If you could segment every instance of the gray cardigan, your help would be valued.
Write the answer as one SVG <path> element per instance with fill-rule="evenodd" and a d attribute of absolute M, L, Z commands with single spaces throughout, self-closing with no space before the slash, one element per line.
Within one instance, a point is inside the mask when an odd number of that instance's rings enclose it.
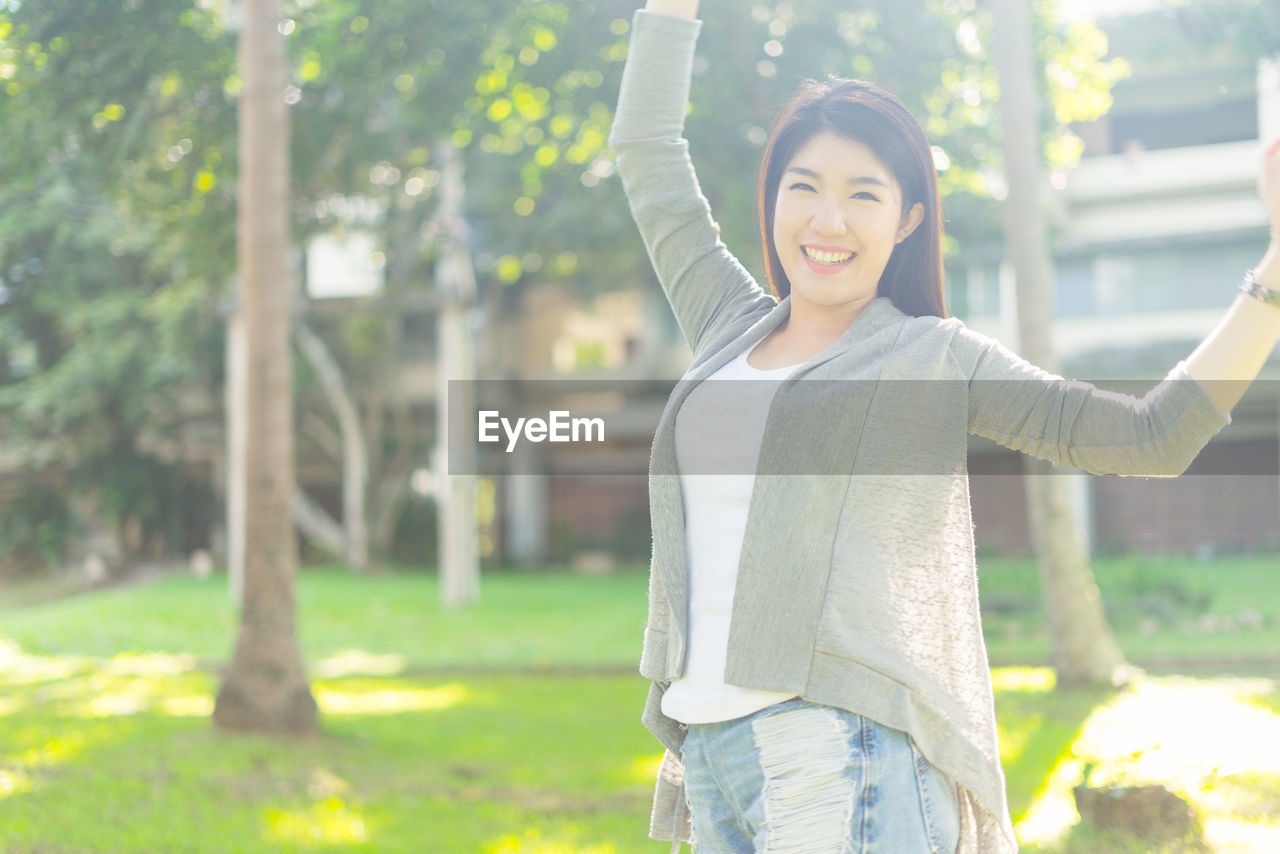
<path fill-rule="evenodd" d="M 809 700 L 850 710 L 909 733 L 925 757 L 958 783 L 962 821 L 960 853 L 1016 851 L 997 746 L 992 689 L 980 620 L 966 463 L 967 435 L 973 433 L 1061 465 L 1102 473 L 1177 476 L 1227 420 L 1180 365 L 1141 400 L 1048 374 L 955 319 L 907 316 L 883 296 L 870 302 L 838 341 L 781 384 L 770 408 L 745 533 L 731 624 L 725 682 L 746 687 L 795 693 Z M 677 841 L 690 838 L 679 753 L 685 729 L 660 711 L 661 692 L 683 672 L 688 632 L 688 585 L 682 496 L 675 462 L 674 427 L 677 412 L 692 387 L 783 323 L 791 305 L 766 294 L 725 247 L 698 187 L 682 134 L 698 22 L 637 12 L 611 140 L 632 212 L 669 301 L 695 357 L 667 403 L 653 442 L 649 483 L 653 542 L 648 618 L 639 672 L 653 682 L 643 720 L 667 748 L 656 792 L 650 835 Z"/>

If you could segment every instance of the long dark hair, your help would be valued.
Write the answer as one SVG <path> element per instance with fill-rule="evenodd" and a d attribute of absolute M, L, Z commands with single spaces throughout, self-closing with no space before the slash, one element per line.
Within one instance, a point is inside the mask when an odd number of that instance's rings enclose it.
<path fill-rule="evenodd" d="M 829 131 L 865 145 L 891 170 L 903 192 L 903 215 L 916 203 L 922 204 L 925 218 L 912 234 L 895 247 L 879 281 L 878 294 L 887 297 L 904 313 L 915 316 L 946 316 L 943 283 L 940 200 L 931 148 L 919 123 L 895 96 L 866 81 L 832 78 L 826 82 L 805 81 L 777 120 L 767 145 L 759 176 L 759 220 L 766 251 L 767 279 L 780 300 L 790 293 L 791 285 L 783 269 L 773 239 L 774 210 L 782 174 L 800 149 L 814 136 Z"/>

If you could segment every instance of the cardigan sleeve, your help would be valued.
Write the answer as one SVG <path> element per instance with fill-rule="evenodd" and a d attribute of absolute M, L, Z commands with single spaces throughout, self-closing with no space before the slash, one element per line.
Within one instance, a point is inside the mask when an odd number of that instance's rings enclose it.
<path fill-rule="evenodd" d="M 1230 416 L 1220 413 L 1200 385 L 1188 376 L 1182 362 L 1142 398 L 1104 390 L 1084 381 L 1067 380 L 1036 367 L 994 340 L 961 326 L 951 348 L 969 374 L 968 431 L 1060 466 L 1082 469 L 1092 473 L 1170 477 L 1182 474 L 1211 437 L 1230 421 Z"/>
<path fill-rule="evenodd" d="M 696 180 L 683 130 L 695 45 L 701 22 L 639 11 L 634 15 L 632 35 L 615 117 L 609 141 L 617 156 L 617 165 L 634 219 L 638 226 L 654 268 L 689 345 L 697 353 L 701 344 L 730 321 L 754 310 L 776 304 L 721 242 L 719 231 Z"/>

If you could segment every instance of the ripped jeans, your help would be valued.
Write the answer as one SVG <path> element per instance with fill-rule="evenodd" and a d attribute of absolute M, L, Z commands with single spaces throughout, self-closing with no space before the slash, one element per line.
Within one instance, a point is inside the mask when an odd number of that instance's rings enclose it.
<path fill-rule="evenodd" d="M 924 759 L 908 735 L 843 710 L 793 698 L 737 720 L 689 726 L 681 752 L 686 775 L 686 792 L 692 816 L 694 854 L 954 854 L 959 838 L 959 810 L 954 784 Z"/>

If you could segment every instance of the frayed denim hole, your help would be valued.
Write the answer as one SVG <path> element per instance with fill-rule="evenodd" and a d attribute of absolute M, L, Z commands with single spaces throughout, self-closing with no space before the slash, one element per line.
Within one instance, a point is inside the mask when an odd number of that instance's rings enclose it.
<path fill-rule="evenodd" d="M 762 790 L 764 854 L 842 854 L 846 851 L 859 786 L 847 774 L 850 761 L 849 729 L 836 711 L 820 707 L 797 709 L 756 719 L 751 725 L 764 779 Z"/>

